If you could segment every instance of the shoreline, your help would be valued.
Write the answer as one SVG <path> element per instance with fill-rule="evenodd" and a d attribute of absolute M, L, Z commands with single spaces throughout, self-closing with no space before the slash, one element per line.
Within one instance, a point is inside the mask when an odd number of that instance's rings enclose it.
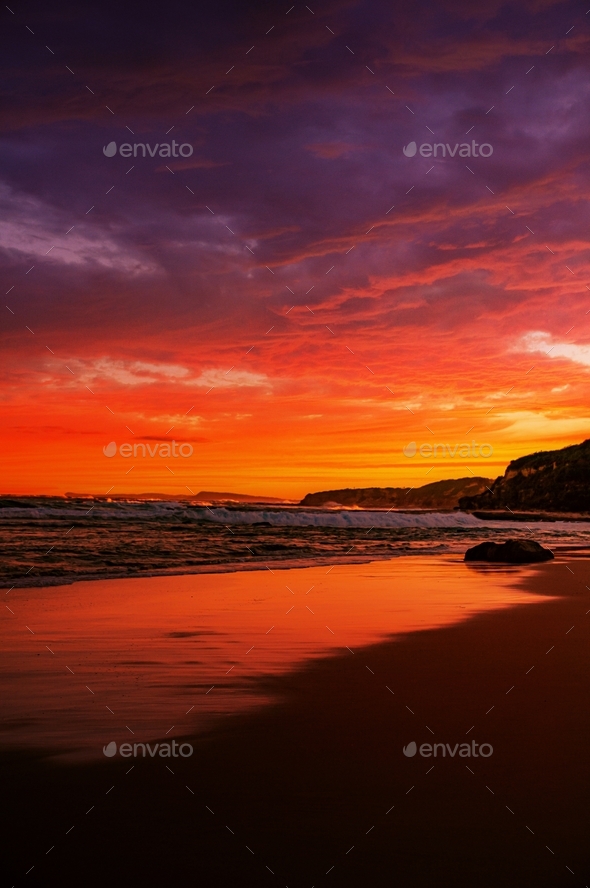
<path fill-rule="evenodd" d="M 133 579 L 146 579 L 154 577 L 170 577 L 217 574 L 232 574 L 241 572 L 297 570 L 324 566 L 328 567 L 385 562 L 402 558 L 449 558 L 463 562 L 466 549 L 460 552 L 450 550 L 429 552 L 417 548 L 413 549 L 409 547 L 403 551 L 386 553 L 381 556 L 375 554 L 335 556 L 323 556 L 308 558 L 268 560 L 256 562 L 229 561 L 193 566 L 182 566 L 167 568 L 110 573 L 95 573 L 67 577 L 53 576 L 26 578 L 0 579 L 0 589 L 36 589 L 69 586 L 79 582 Z M 556 559 L 567 557 L 577 559 L 590 558 L 590 542 L 586 545 L 554 545 L 552 549 Z M 535 562 L 518 565 L 503 563 L 472 562 L 471 565 L 478 564 L 499 568 L 505 567 L 534 566 Z"/>
<path fill-rule="evenodd" d="M 301 569 L 325 566 L 368 563 L 374 561 L 386 561 L 394 557 L 402 557 L 409 553 L 401 553 L 400 555 L 377 558 L 369 556 L 357 556 L 310 559 L 290 559 L 265 562 L 233 562 L 209 564 L 196 567 L 183 566 L 176 568 L 109 574 L 96 574 L 71 577 L 47 577 L 39 578 L 40 582 L 33 584 L 30 580 L 22 581 L 0 580 L 0 590 L 10 585 L 13 589 L 36 589 L 61 586 L 69 586 L 79 582 L 86 582 L 132 579 L 146 579 L 154 577 L 171 577 L 226 573 L 230 574 L 247 571 L 282 570 Z M 434 554 L 428 557 L 438 557 Z M 424 554 L 418 551 L 417 555 Z"/>
<path fill-rule="evenodd" d="M 220 574 L 232 574 L 240 572 L 298 570 L 325 566 L 329 567 L 386 562 L 403 558 L 426 558 L 430 559 L 447 558 L 464 563 L 464 552 L 443 551 L 429 552 L 418 549 L 385 554 L 381 557 L 373 555 L 353 556 L 327 556 L 310 559 L 290 559 L 262 562 L 221 562 L 194 567 L 182 566 L 175 568 L 105 574 L 98 573 L 71 577 L 40 577 L 37 582 L 28 578 L 8 580 L 0 580 L 0 589 L 17 590 L 51 588 L 63 586 L 70 586 L 80 582 L 91 582 L 115 580 L 149 579 L 155 577 L 172 577 Z M 590 558 L 590 542 L 587 546 L 554 546 L 552 550 L 556 560 L 566 557 L 582 560 Z M 469 562 L 470 566 L 479 565 L 489 568 L 535 567 L 536 563 L 512 564 L 508 562 Z"/>

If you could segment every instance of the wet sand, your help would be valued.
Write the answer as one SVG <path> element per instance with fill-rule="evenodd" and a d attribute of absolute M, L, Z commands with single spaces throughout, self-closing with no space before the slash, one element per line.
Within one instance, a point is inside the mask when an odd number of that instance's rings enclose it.
<path fill-rule="evenodd" d="M 55 747 L 59 756 L 101 758 L 103 745 L 114 742 L 155 740 L 174 725 L 172 735 L 210 729 L 219 717 L 267 704 L 272 697 L 263 678 L 293 671 L 312 660 L 421 629 L 448 625 L 480 611 L 533 602 L 535 597 L 513 590 L 509 572 L 496 571 L 484 584 L 455 557 L 433 558 L 414 556 L 372 564 L 211 575 L 86 581 L 55 589 L 14 590 L 6 599 L 8 607 L 2 630 L 0 696 L 3 701 L 0 748 Z"/>
<path fill-rule="evenodd" d="M 315 657 L 306 652 L 283 669 L 269 668 L 247 678 L 257 705 L 219 708 L 211 722 L 173 732 L 178 743 L 185 737 L 195 748 L 188 759 L 72 759 L 64 755 L 61 734 L 49 750 L 42 720 L 38 720 L 39 744 L 7 746 L 2 758 L 2 776 L 9 803 L 5 834 L 6 885 L 156 885 L 259 886 L 381 885 L 428 886 L 586 886 L 590 872 L 588 844 L 590 772 L 588 759 L 590 670 L 590 562 L 582 559 L 503 571 L 448 564 L 455 596 L 453 618 L 432 611 L 440 576 L 421 575 L 417 559 L 412 559 L 412 579 L 422 591 L 404 631 L 379 637 L 384 612 L 376 610 L 371 632 L 352 605 L 332 631 L 358 632 L 351 653 L 338 642 Z M 490 743 L 494 751 L 490 757 L 405 757 L 401 748 L 414 740 L 418 743 Z M 467 587 L 498 603 L 476 613 Z M 511 584 L 512 606 L 501 596 Z"/>

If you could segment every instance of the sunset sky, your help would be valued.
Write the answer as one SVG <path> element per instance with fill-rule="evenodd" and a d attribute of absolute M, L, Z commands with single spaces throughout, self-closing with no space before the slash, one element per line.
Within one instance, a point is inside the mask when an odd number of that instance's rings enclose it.
<path fill-rule="evenodd" d="M 2 11 L 5 70 L 0 145 L 0 249 L 2 282 L 2 493 L 233 491 L 299 498 L 309 491 L 350 486 L 416 486 L 443 478 L 501 474 L 510 459 L 537 450 L 563 446 L 589 438 L 590 296 L 588 188 L 590 13 L 575 3 L 425 2 L 393 5 L 383 0 L 313 0 L 309 8 L 300 3 L 133 4 L 15 3 Z M 191 458 L 104 456 L 103 446 L 171 441 L 192 443 Z M 491 444 L 491 457 L 405 457 L 402 449 L 410 442 L 457 444 Z M 193 146 L 190 157 L 123 157 L 118 150 L 123 143 L 173 143 Z M 453 156 L 405 156 L 402 149 L 411 143 L 448 145 Z M 490 144 L 492 156 L 460 156 L 456 145 Z M 112 158 L 102 152 L 111 141 L 118 147 Z"/>

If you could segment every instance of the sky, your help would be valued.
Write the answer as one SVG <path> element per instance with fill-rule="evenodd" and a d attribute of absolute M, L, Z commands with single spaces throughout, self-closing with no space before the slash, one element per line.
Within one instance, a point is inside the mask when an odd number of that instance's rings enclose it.
<path fill-rule="evenodd" d="M 163 7 L 134 3 L 14 3 L 3 9 L 0 145 L 0 270 L 5 296 L 0 311 L 2 391 L 1 492 L 29 494 L 231 491 L 299 499 L 309 491 L 358 486 L 416 486 L 445 478 L 501 475 L 510 459 L 538 450 L 560 447 L 589 438 L 590 302 L 588 175 L 590 11 L 574 2 L 354 2 L 186 4 L 172 1 Z"/>

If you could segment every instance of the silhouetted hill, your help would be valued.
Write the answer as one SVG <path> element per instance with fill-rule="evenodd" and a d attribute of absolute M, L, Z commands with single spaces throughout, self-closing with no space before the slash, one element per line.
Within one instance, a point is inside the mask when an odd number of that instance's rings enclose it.
<path fill-rule="evenodd" d="M 590 439 L 582 443 L 551 451 L 542 451 L 513 460 L 508 466 L 504 474 L 489 485 L 489 489 L 477 495 L 464 495 L 459 502 L 460 508 L 466 510 L 529 510 L 551 512 L 584 513 L 590 512 Z"/>
<path fill-rule="evenodd" d="M 77 498 L 82 499 L 87 498 L 121 500 L 131 500 L 140 501 L 149 500 L 203 502 L 218 502 L 260 503 L 279 504 L 287 502 L 281 498 L 234 493 L 207 491 L 201 491 L 195 494 L 134 493 L 124 494 L 109 494 L 108 497 L 104 495 L 72 493 L 65 493 L 65 498 Z"/>
<path fill-rule="evenodd" d="M 474 497 L 492 483 L 489 479 L 478 477 L 452 479 L 433 482 L 417 488 L 379 488 L 352 488 L 323 491 L 306 495 L 299 505 L 321 507 L 331 504 L 368 509 L 374 508 L 441 509 L 452 509 L 457 507 L 459 498 L 465 496 Z"/>

